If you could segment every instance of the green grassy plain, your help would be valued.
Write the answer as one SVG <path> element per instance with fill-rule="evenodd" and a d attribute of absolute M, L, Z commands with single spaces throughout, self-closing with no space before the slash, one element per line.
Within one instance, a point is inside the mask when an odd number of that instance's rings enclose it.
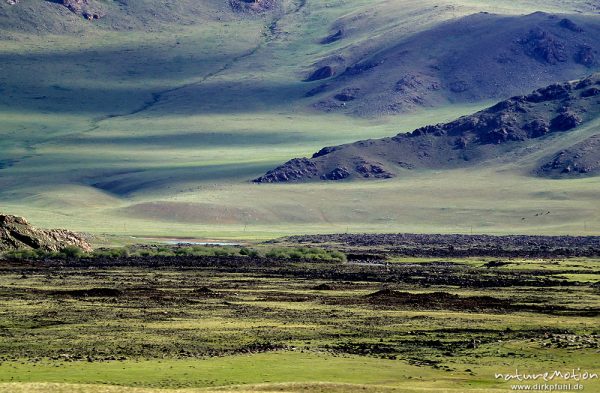
<path fill-rule="evenodd" d="M 446 275 L 424 265 L 422 272 L 431 272 L 431 286 L 389 281 L 385 267 L 370 266 L 367 271 L 380 271 L 379 279 L 321 279 L 342 269 L 361 271 L 368 268 L 333 262 L 284 262 L 272 264 L 230 267 L 196 268 L 126 266 L 102 267 L 89 260 L 85 267 L 45 266 L 41 264 L 3 264 L 0 273 L 0 392 L 189 392 L 222 391 L 264 392 L 500 392 L 510 390 L 511 383 L 497 380 L 494 373 L 531 372 L 578 369 L 596 373 L 598 352 L 598 291 L 588 284 L 598 280 L 598 260 L 586 258 L 541 260 L 509 259 L 509 264 L 496 268 L 487 268 L 486 259 L 444 259 L 445 264 L 453 265 L 452 276 L 479 277 L 482 284 L 462 287 L 435 282 Z M 416 294 L 450 293 L 464 298 L 485 296 L 511 303 L 511 307 L 488 308 L 483 301 L 476 306 L 452 306 L 445 303 L 397 304 L 370 300 L 369 295 L 383 288 Z M 484 281 L 506 277 L 550 283 L 542 292 L 538 286 L 526 284 L 487 286 Z M 414 269 L 415 263 L 437 264 L 443 261 L 397 259 L 395 269 Z M 585 391 L 600 392 L 599 380 L 583 381 Z M 79 291 L 104 287 L 105 295 L 82 295 Z M 315 290 L 320 283 L 333 287 L 327 290 Z"/>
<path fill-rule="evenodd" d="M 5 71 L 0 78 L 4 93 L 0 99 L 0 210 L 25 216 L 39 226 L 66 227 L 95 234 L 148 235 L 262 239 L 286 234 L 326 232 L 418 232 L 588 234 L 600 232 L 600 212 L 596 202 L 598 179 L 549 180 L 530 177 L 531 161 L 515 164 L 514 157 L 502 157 L 479 168 L 441 172 L 415 172 L 394 180 L 358 183 L 253 186 L 248 180 L 293 157 L 310 155 L 323 146 L 391 135 L 423 125 L 449 120 L 474 111 L 489 103 L 426 109 L 418 113 L 377 119 L 362 119 L 341 115 L 317 113 L 301 98 L 311 85 L 301 81 L 318 61 L 334 52 L 351 53 L 372 43 L 393 42 L 444 20 L 479 11 L 524 13 L 536 11 L 594 13 L 587 1 L 507 1 L 405 2 L 401 8 L 392 2 L 352 1 L 342 2 L 321 1 L 305 3 L 286 2 L 286 13 L 275 17 L 242 18 L 232 14 L 215 1 L 202 6 L 185 1 L 151 17 L 151 1 L 140 2 L 124 16 L 90 24 L 67 13 L 49 14 L 50 5 L 24 1 L 22 6 L 47 15 L 44 35 L 32 28 L 10 29 L 10 19 L 1 23 L 7 34 L 0 43 L 0 53 Z M 353 27 L 350 38 L 331 45 L 317 44 L 338 18 Z M 19 9 L 2 4 L 7 16 Z M 551 211 L 550 216 L 534 217 L 539 211 Z M 21 24 L 29 18 L 19 13 Z M 573 133 L 581 136 L 594 130 Z"/>

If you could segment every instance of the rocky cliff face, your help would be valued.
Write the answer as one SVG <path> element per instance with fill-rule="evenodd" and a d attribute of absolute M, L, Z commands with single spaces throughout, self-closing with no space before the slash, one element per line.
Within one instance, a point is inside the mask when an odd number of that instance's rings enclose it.
<path fill-rule="evenodd" d="M 72 12 L 85 18 L 85 19 L 92 20 L 101 18 L 103 15 L 100 9 L 95 4 L 91 4 L 89 0 L 62 0 L 58 2 L 67 8 Z"/>
<path fill-rule="evenodd" d="M 30 225 L 24 218 L 10 215 L 6 215 L 0 214 L 0 251 L 8 251 L 22 249 L 39 249 L 47 251 L 59 251 L 68 246 L 75 246 L 80 248 L 85 251 L 92 251 L 92 248 L 82 235 L 63 229 L 39 229 Z"/>

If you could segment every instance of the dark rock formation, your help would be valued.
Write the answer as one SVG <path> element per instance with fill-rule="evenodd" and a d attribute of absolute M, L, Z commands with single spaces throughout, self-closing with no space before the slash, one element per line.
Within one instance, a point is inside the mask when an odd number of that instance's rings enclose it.
<path fill-rule="evenodd" d="M 230 7 L 237 12 L 253 14 L 261 14 L 267 12 L 274 11 L 280 8 L 280 2 L 277 0 L 229 0 Z"/>
<path fill-rule="evenodd" d="M 551 128 L 558 131 L 566 131 L 576 127 L 581 123 L 581 118 L 576 114 L 572 112 L 566 112 L 560 114 L 552 120 L 551 124 Z"/>
<path fill-rule="evenodd" d="M 594 87 L 593 87 L 586 90 L 581 93 L 581 97 L 585 98 L 592 97 L 599 95 L 600 95 L 600 88 Z"/>
<path fill-rule="evenodd" d="M 268 172 L 263 176 L 253 181 L 259 183 L 268 183 L 283 182 L 306 179 L 307 178 L 312 178 L 318 174 L 318 170 L 315 164 L 306 158 L 295 158 L 276 168 Z"/>
<path fill-rule="evenodd" d="M 53 1 L 61 4 L 67 8 L 72 12 L 88 20 L 95 20 L 99 19 L 104 16 L 99 7 L 93 4 L 91 4 L 90 0 L 60 0 L 58 1 Z"/>
<path fill-rule="evenodd" d="M 339 167 L 334 169 L 326 174 L 321 176 L 321 179 L 326 180 L 340 180 L 348 178 L 350 176 L 350 172 L 344 167 Z"/>
<path fill-rule="evenodd" d="M 555 64 L 558 62 L 565 62 L 567 59 L 565 44 L 561 41 L 553 34 L 547 31 L 538 28 L 530 31 L 527 37 L 521 40 L 521 43 L 525 48 L 527 54 L 541 61 L 551 64 Z"/>
<path fill-rule="evenodd" d="M 321 40 L 321 44 L 329 44 L 338 41 L 343 38 L 343 34 L 342 30 L 338 30 L 338 31 Z"/>
<path fill-rule="evenodd" d="M 312 89 L 305 94 L 305 97 L 311 97 L 322 93 L 326 91 L 327 91 L 328 85 L 326 84 L 322 84 Z"/>
<path fill-rule="evenodd" d="M 555 154 L 537 170 L 537 174 L 542 176 L 557 177 L 589 176 L 600 174 L 600 134 L 597 134 Z"/>
<path fill-rule="evenodd" d="M 359 91 L 359 89 L 344 89 L 343 91 L 335 95 L 334 98 L 338 101 L 346 102 L 349 101 L 356 99 L 357 94 Z"/>
<path fill-rule="evenodd" d="M 350 67 L 346 68 L 346 69 L 343 74 L 344 76 L 358 75 L 375 68 L 383 63 L 383 61 L 377 61 L 379 62 L 371 61 L 365 61 L 367 62 L 362 62 L 355 64 Z"/>
<path fill-rule="evenodd" d="M 356 172 L 364 178 L 372 178 L 385 179 L 393 177 L 394 175 L 386 170 L 384 168 L 381 163 L 372 163 L 364 161 L 360 163 L 355 167 Z"/>
<path fill-rule="evenodd" d="M 583 28 L 582 28 L 570 19 L 566 18 L 563 18 L 559 23 L 560 26 L 569 30 L 579 33 L 584 31 Z"/>
<path fill-rule="evenodd" d="M 92 249 L 88 242 L 80 235 L 70 231 L 62 229 L 52 229 L 54 230 L 39 229 L 32 226 L 23 218 L 9 215 L 0 215 L 0 251 L 6 251 L 22 249 L 38 249 L 46 251 L 59 251 L 67 246 L 75 246 L 80 248 L 85 251 L 91 251 Z"/>
<path fill-rule="evenodd" d="M 582 46 L 581 46 L 579 50 L 575 56 L 575 61 L 580 64 L 587 66 L 585 67 L 590 67 L 594 66 L 595 62 L 595 56 L 594 51 L 590 46 L 584 45 Z"/>
<path fill-rule="evenodd" d="M 315 81 L 324 79 L 329 78 L 334 75 L 334 71 L 332 67 L 330 66 L 324 66 L 320 68 L 319 68 L 312 73 L 312 74 L 305 80 L 309 82 L 311 81 Z"/>

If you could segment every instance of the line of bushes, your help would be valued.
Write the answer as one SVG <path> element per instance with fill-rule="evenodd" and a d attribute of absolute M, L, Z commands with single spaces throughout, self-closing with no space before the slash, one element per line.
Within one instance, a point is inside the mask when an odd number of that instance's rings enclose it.
<path fill-rule="evenodd" d="M 47 258 L 58 259 L 106 258 L 147 257 L 159 256 L 166 257 L 190 257 L 197 256 L 220 257 L 236 256 L 261 257 L 302 261 L 323 261 L 342 262 L 346 261 L 346 255 L 339 251 L 305 247 L 295 248 L 272 248 L 262 252 L 254 248 L 223 246 L 198 246 L 130 246 L 115 248 L 101 248 L 88 253 L 75 246 L 68 246 L 57 252 L 51 252 L 40 250 L 28 249 L 5 252 L 1 255 L 6 259 L 17 260 L 38 260 Z"/>
<path fill-rule="evenodd" d="M 328 261 L 343 262 L 347 260 L 345 254 L 336 250 L 329 250 L 318 248 L 300 247 L 302 248 L 274 248 L 268 251 L 265 255 L 268 258 L 288 259 L 293 260 Z"/>

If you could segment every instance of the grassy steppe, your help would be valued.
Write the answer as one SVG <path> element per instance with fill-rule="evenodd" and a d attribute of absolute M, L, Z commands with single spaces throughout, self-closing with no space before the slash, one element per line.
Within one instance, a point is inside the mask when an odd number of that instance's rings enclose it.
<path fill-rule="evenodd" d="M 173 260 L 174 266 L 148 267 L 126 264 L 109 268 L 88 261 L 89 267 L 12 263 L 0 269 L 0 291 L 3 301 L 0 311 L 0 391 L 57 391 L 106 392 L 117 391 L 148 392 L 171 389 L 254 391 L 367 392 L 496 392 L 510 390 L 510 383 L 495 380 L 494 373 L 531 372 L 578 369 L 597 372 L 599 291 L 589 284 L 600 280 L 598 260 L 586 258 L 543 260 L 511 259 L 508 264 L 491 269 L 488 259 L 395 259 L 393 267 L 332 262 L 273 261 L 268 263 L 243 258 L 234 263 L 224 261 L 204 268 L 203 259 L 184 262 Z M 476 305 L 448 303 L 444 300 L 397 304 L 393 294 L 377 298 L 369 296 L 382 288 L 417 294 L 453 294 L 465 299 L 480 299 Z M 394 277 L 392 272 L 412 272 L 407 278 L 429 275 L 429 285 L 420 285 Z M 473 283 L 462 287 L 442 283 L 448 277 L 470 277 Z M 584 381 L 585 391 L 600 391 L 598 380 Z M 485 298 L 506 304 L 499 308 Z M 363 273 L 345 277 L 344 272 Z M 535 283 L 544 283 L 543 292 Z M 512 284 L 502 280 L 511 276 Z"/>

